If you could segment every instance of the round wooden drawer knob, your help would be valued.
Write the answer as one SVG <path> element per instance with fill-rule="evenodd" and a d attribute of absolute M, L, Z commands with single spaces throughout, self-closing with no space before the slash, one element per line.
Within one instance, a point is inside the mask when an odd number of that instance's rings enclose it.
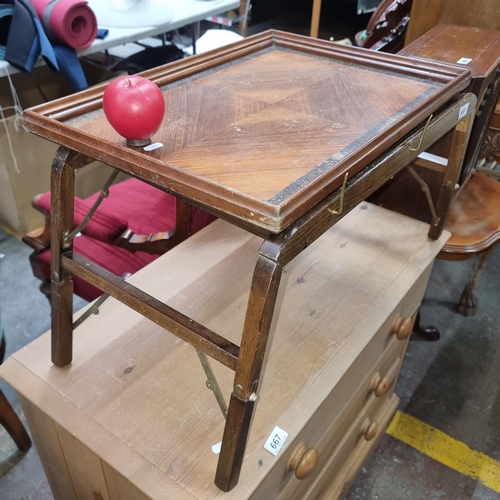
<path fill-rule="evenodd" d="M 312 471 L 316 465 L 318 460 L 318 454 L 315 448 L 306 449 L 306 445 L 304 443 L 300 443 L 290 458 L 286 468 L 289 471 L 295 470 L 295 477 L 300 480 L 306 478 Z"/>
<path fill-rule="evenodd" d="M 413 320 L 411 317 L 407 317 L 403 318 L 402 316 L 398 316 L 393 324 L 392 333 L 395 334 L 398 340 L 403 340 L 407 338 L 411 334 L 413 327 Z"/>
<path fill-rule="evenodd" d="M 367 441 L 371 441 L 377 435 L 378 431 L 378 423 L 375 421 L 371 421 L 367 418 L 361 430 L 361 435 L 364 435 L 365 440 Z"/>
<path fill-rule="evenodd" d="M 391 382 L 388 377 L 383 377 L 380 381 L 375 390 L 375 396 L 380 397 L 386 394 L 388 390 L 391 385 Z"/>
<path fill-rule="evenodd" d="M 373 378 L 370 385 L 370 389 L 371 391 L 375 391 L 380 383 L 381 381 L 381 376 L 379 372 L 377 372 L 373 377 Z"/>

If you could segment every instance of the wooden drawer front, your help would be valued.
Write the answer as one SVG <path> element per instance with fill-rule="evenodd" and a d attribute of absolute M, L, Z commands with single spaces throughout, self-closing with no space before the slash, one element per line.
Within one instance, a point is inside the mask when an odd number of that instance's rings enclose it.
<path fill-rule="evenodd" d="M 385 400 L 383 404 L 373 418 L 379 425 L 377 435 L 370 442 L 364 439 L 360 439 L 351 453 L 339 463 L 336 459 L 338 457 L 332 457 L 332 463 L 329 463 L 319 481 L 313 485 L 313 486 L 302 500 L 336 500 L 342 497 L 346 494 L 363 464 L 368 458 L 371 453 L 377 446 L 397 409 L 399 402 L 399 398 L 394 395 L 389 399 Z"/>
<path fill-rule="evenodd" d="M 328 415 L 323 416 L 324 422 L 330 425 L 315 446 L 311 438 L 311 433 L 304 432 L 289 450 L 287 464 L 302 441 L 308 450 L 313 445 L 318 454 L 316 466 L 306 479 L 300 480 L 295 478 L 293 472 L 289 472 L 291 478 L 279 497 L 279 500 L 287 500 L 291 498 L 303 498 L 306 491 L 324 475 L 324 470 L 333 455 L 338 455 L 341 444 L 347 435 L 351 434 L 353 422 L 357 422 L 363 415 L 363 420 L 377 410 L 385 400 L 393 394 L 393 390 L 402 361 L 407 343 L 393 341 L 381 358 L 374 366 L 352 397 L 333 421 L 328 419 Z M 354 440 L 350 449 L 344 448 L 342 455 L 351 452 L 358 440 Z M 362 439 L 361 434 L 357 434 L 357 438 Z"/>
<path fill-rule="evenodd" d="M 377 373 L 379 374 L 379 384 L 390 372 L 391 376 L 385 394 L 391 396 L 409 337 L 400 340 L 392 333 L 394 324 L 399 320 L 413 317 L 423 297 L 432 266 L 429 265 L 382 325 L 363 351 L 353 363 L 349 369 L 298 435 L 292 440 L 293 436 L 289 436 L 290 443 L 263 482 L 257 489 L 251 498 L 277 498 L 284 500 L 291 498 L 298 492 L 303 492 L 320 474 L 328 459 L 349 428 L 352 422 L 368 403 L 370 410 L 380 404 L 380 397 L 375 396 L 372 384 Z M 294 473 L 288 470 L 288 463 L 301 443 L 306 444 L 306 449 L 315 448 L 318 453 L 318 462 L 308 477 L 301 480 L 296 479 Z"/>
<path fill-rule="evenodd" d="M 423 296 L 431 270 L 430 265 L 408 292 L 350 368 L 329 396 L 318 409 L 313 416 L 287 449 L 256 493 L 255 498 L 279 498 L 285 500 L 292 497 L 296 491 L 303 492 L 320 474 L 328 458 L 347 431 L 350 425 L 369 400 L 376 405 L 378 398 L 374 393 L 378 387 L 379 393 L 383 392 L 383 384 L 387 385 L 385 394 L 391 395 L 409 337 L 400 341 L 392 332 L 393 326 L 397 319 L 412 317 L 417 309 Z M 308 477 L 299 481 L 287 468 L 290 458 L 301 443 L 305 443 L 307 449 L 314 447 L 320 456 L 314 469 Z M 377 373 L 379 380 L 377 387 L 373 386 Z M 389 385 L 385 379 L 389 378 Z"/>
<path fill-rule="evenodd" d="M 383 395 L 388 396 L 392 394 L 395 381 L 399 371 L 408 341 L 401 342 L 394 337 L 385 352 L 373 366 L 347 402 L 340 407 L 335 417 L 329 415 L 320 410 L 288 448 L 270 474 L 252 498 L 278 498 L 282 500 L 288 499 L 298 493 L 302 494 L 316 478 L 320 476 L 330 456 L 335 450 L 360 412 L 380 406 Z M 306 446 L 306 450 L 313 448 L 318 452 L 318 461 L 313 470 L 307 478 L 300 480 L 296 479 L 294 472 L 288 470 L 288 465 L 296 450 L 303 442 Z M 376 395 L 377 389 L 384 385 L 384 378 L 389 380 L 382 397 Z M 319 437 L 317 432 L 318 428 L 322 431 Z"/>
<path fill-rule="evenodd" d="M 366 449 L 384 433 L 387 423 L 381 416 L 385 415 L 384 411 L 388 405 L 396 409 L 400 398 L 394 395 L 378 398 L 372 397 L 369 402 L 356 417 L 348 421 L 349 426 L 332 454 L 328 456 L 324 467 L 319 475 L 305 487 L 298 488 L 290 498 L 290 500 L 310 500 L 317 499 L 326 484 L 331 483 L 343 470 L 346 464 L 350 462 L 352 457 L 360 447 Z"/>
<path fill-rule="evenodd" d="M 288 453 L 292 453 L 298 443 L 319 443 L 324 440 L 330 441 L 333 435 L 329 434 L 331 426 L 335 427 L 334 422 L 341 422 L 348 411 L 352 415 L 359 413 L 370 397 L 378 387 L 379 396 L 383 395 L 383 380 L 392 368 L 390 380 L 394 381 L 398 375 L 400 363 L 398 361 L 396 372 L 393 366 L 395 360 L 402 359 L 408 342 L 413 319 L 423 296 L 431 269 L 430 266 L 414 285 L 373 337 L 366 347 L 355 360 L 342 378 L 317 410 L 289 448 Z M 398 339 L 396 334 L 392 333 L 395 323 L 399 328 L 399 332 L 408 331 L 406 338 Z M 381 381 L 372 387 L 377 372 Z M 385 391 L 392 391 L 393 384 L 389 384 Z"/>

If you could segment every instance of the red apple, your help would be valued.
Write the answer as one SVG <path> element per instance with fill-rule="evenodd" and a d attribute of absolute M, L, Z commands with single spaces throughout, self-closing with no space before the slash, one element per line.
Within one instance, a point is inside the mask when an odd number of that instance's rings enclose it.
<path fill-rule="evenodd" d="M 159 129 L 165 113 L 165 104 L 162 92 L 156 84 L 145 78 L 135 75 L 119 77 L 109 84 L 103 95 L 103 106 L 104 112 L 111 126 L 132 145 L 145 145 L 150 143 L 150 137 Z"/>

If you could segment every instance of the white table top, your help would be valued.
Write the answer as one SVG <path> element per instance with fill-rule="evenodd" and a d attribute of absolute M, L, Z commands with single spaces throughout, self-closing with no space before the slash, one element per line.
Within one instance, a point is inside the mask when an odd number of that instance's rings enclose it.
<path fill-rule="evenodd" d="M 130 42 L 137 41 L 147 37 L 156 35 L 177 29 L 192 23 L 203 20 L 210 16 L 220 14 L 240 6 L 239 0 L 168 0 L 168 4 L 174 13 L 174 19 L 170 23 L 152 27 L 140 28 L 109 28 L 109 35 L 103 40 L 96 39 L 89 48 L 79 51 L 78 55 L 86 55 L 98 52 Z M 6 75 L 6 73 L 12 74 L 20 72 L 5 61 L 0 61 L 0 77 Z M 41 59 L 37 62 L 37 66 L 45 63 Z M 101 28 L 107 28 L 104 26 L 98 26 Z"/>

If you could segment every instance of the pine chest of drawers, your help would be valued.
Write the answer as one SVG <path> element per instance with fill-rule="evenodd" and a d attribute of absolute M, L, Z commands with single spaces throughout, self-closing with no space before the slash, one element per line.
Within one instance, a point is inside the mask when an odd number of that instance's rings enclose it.
<path fill-rule="evenodd" d="M 221 441 L 225 419 L 212 392 L 205 386 L 206 378 L 195 349 L 111 297 L 75 331 L 75 361 L 67 368 L 55 368 L 50 361 L 50 337 L 47 333 L 11 357 L 0 369 L 0 375 L 18 391 L 32 434 L 56 500 L 185 499 L 330 499 L 342 496 L 385 429 L 399 402 L 393 391 L 411 332 L 412 318 L 421 302 L 435 256 L 449 236 L 445 232 L 436 242 L 427 238 L 428 225 L 364 202 L 286 267 L 273 323 L 264 380 L 251 427 L 239 484 L 231 491 L 223 494 L 212 482 L 218 458 L 212 447 Z M 239 341 L 255 257 L 262 240 L 223 221 L 217 221 L 131 277 L 129 281 L 235 342 Z M 233 379 L 231 370 L 215 362 L 212 368 L 225 400 L 230 395 Z M 277 426 L 288 434 L 276 457 L 263 447 Z"/>

